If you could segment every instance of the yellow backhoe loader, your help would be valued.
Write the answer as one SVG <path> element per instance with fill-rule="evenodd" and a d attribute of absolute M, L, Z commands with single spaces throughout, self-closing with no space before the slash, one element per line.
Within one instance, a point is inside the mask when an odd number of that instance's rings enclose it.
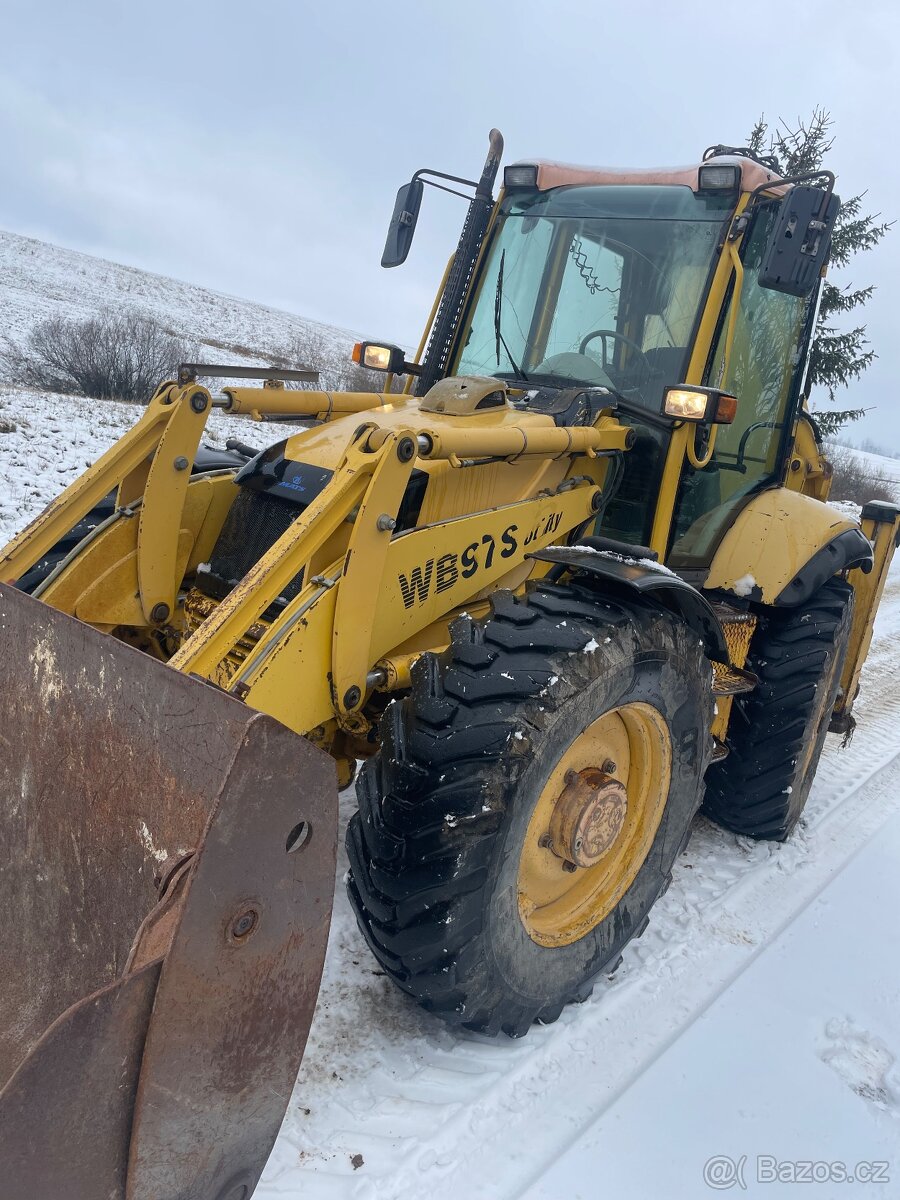
<path fill-rule="evenodd" d="M 5 913 L 0 992 L 0 1167 L 7 1200 L 240 1200 L 252 1195 L 286 1108 L 315 1006 L 334 888 L 338 786 L 357 780 L 359 810 L 348 827 L 349 891 L 363 934 L 386 973 L 438 1018 L 467 1029 L 518 1036 L 582 998 L 644 928 L 699 810 L 751 837 L 785 839 L 800 818 L 827 730 L 852 731 L 852 705 L 900 523 L 898 508 L 870 503 L 858 523 L 826 504 L 831 472 L 805 404 L 810 345 L 838 202 L 829 172 L 785 180 L 771 161 L 719 145 L 685 169 L 612 171 L 533 161 L 510 164 L 493 199 L 503 141 L 495 130 L 479 180 L 421 170 L 399 191 L 382 263 L 391 268 L 407 258 L 426 183 L 471 190 L 465 222 L 414 359 L 392 344 L 360 343 L 356 360 L 386 374 L 383 394 L 289 390 L 275 370 L 216 391 L 216 368 L 191 363 L 157 389 L 140 421 L 0 553 L 0 647 L 5 674 L 0 721 L 0 903 Z M 200 442 L 214 407 L 230 413 L 310 422 L 304 433 L 216 458 Z"/>

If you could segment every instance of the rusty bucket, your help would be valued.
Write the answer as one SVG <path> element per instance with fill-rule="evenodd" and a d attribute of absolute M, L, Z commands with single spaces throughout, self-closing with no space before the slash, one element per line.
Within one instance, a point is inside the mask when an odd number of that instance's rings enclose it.
<path fill-rule="evenodd" d="M 304 1049 L 318 991 L 330 920 L 336 849 L 337 791 L 333 762 L 304 739 L 217 689 L 181 674 L 118 641 L 0 584 L 0 866 L 0 1168 L 6 1200 L 248 1200 L 279 1130 Z"/>

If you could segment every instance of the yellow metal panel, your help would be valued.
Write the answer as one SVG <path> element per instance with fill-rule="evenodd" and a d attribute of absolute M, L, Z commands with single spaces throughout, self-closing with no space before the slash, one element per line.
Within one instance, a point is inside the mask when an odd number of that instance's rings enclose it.
<path fill-rule="evenodd" d="M 138 597 L 137 562 L 138 518 L 120 513 L 108 527 L 90 541 L 61 574 L 41 595 L 42 601 L 94 625 L 112 624 L 145 625 L 146 621 Z M 227 495 L 225 486 L 234 490 L 230 478 L 224 477 L 193 479 L 188 488 L 183 513 L 173 577 L 179 587 L 191 561 L 184 552 L 186 546 L 192 559 L 195 555 L 198 536 L 205 526 L 213 498 Z M 116 566 L 126 561 L 131 564 L 128 570 Z M 218 534 L 218 526 L 213 533 L 206 531 L 207 539 Z M 100 611 L 118 614 L 114 616 L 102 616 Z"/>
<path fill-rule="evenodd" d="M 871 642 L 876 612 L 882 596 L 893 557 L 900 527 L 900 517 L 892 523 L 888 521 L 877 523 L 868 519 L 862 523 L 863 532 L 873 543 L 873 568 L 868 575 L 857 569 L 849 572 L 848 579 L 854 590 L 854 609 L 849 643 L 841 680 L 841 697 L 835 709 L 835 716 L 839 717 L 850 710 L 858 691 L 860 676 Z"/>
<path fill-rule="evenodd" d="M 522 502 L 397 537 L 390 545 L 380 589 L 378 606 L 372 615 L 370 663 L 411 638 L 417 630 L 461 605 L 519 565 L 526 554 L 564 539 L 566 533 L 592 515 L 591 498 L 597 494 L 593 487 L 585 486 L 557 495 Z"/>
<path fill-rule="evenodd" d="M 79 599 L 98 577 L 103 576 L 117 563 L 129 555 L 135 555 L 137 540 L 137 516 L 120 516 L 98 535 L 46 589 L 41 596 L 42 601 L 73 616 Z M 131 587 L 131 598 L 140 610 L 137 594 L 136 568 Z M 144 623 L 141 615 L 138 623 Z"/>
<path fill-rule="evenodd" d="M 716 551 L 704 587 L 708 589 L 721 589 L 744 595 L 755 585 L 760 589 L 762 602 L 771 604 L 815 553 L 841 533 L 856 527 L 854 523 L 819 501 L 785 488 L 775 488 L 755 496 L 738 515 Z"/>
<path fill-rule="evenodd" d="M 96 626 L 107 624 L 112 626 L 123 625 L 139 627 L 145 624 L 143 612 L 138 593 L 138 557 L 136 549 L 132 551 L 94 579 L 77 600 L 74 614 L 78 619 Z M 183 574 L 194 539 L 191 531 L 184 529 L 178 534 L 175 568 L 179 578 Z"/>

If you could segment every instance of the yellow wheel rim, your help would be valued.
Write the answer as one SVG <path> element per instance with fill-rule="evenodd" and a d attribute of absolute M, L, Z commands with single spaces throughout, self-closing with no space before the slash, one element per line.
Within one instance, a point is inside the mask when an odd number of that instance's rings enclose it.
<path fill-rule="evenodd" d="M 519 914 L 530 937 L 540 945 L 559 947 L 579 940 L 611 913 L 632 884 L 653 843 L 665 808 L 671 777 L 671 742 L 667 724 L 660 711 L 645 703 L 629 703 L 603 714 L 575 739 L 554 768 L 537 801 L 528 826 L 520 858 L 517 881 Z"/>

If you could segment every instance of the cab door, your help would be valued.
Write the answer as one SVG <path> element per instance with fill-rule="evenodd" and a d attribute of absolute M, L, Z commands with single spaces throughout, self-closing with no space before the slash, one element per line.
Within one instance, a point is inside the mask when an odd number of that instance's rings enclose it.
<path fill-rule="evenodd" d="M 674 567 L 695 568 L 708 566 L 718 544 L 742 507 L 758 492 L 781 483 L 801 387 L 815 297 L 797 297 L 759 286 L 759 273 L 778 205 L 772 202 L 757 209 L 742 247 L 743 279 L 731 353 L 726 367 L 725 348 L 731 305 L 726 306 L 713 346 L 704 381 L 738 396 L 737 416 L 733 424 L 718 427 L 714 453 L 710 465 L 698 471 L 686 464 L 677 499 L 668 563 Z"/>

